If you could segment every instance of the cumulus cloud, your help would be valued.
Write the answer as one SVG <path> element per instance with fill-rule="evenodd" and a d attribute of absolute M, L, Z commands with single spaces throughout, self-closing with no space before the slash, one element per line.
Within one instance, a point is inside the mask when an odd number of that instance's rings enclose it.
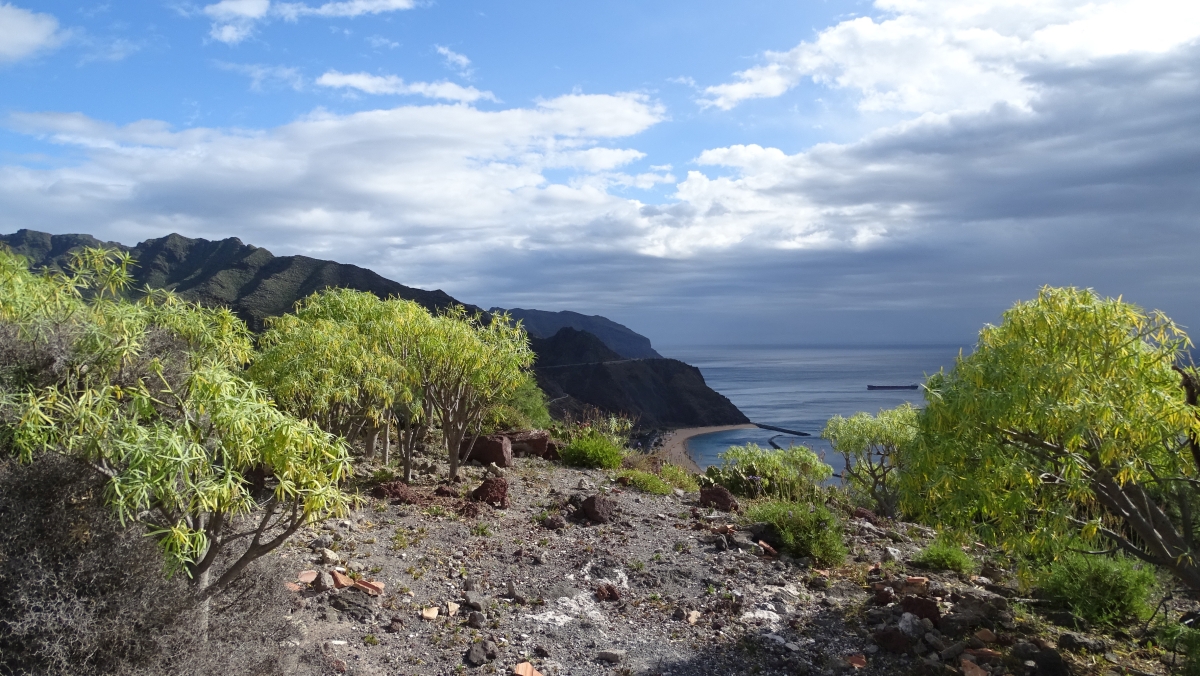
<path fill-rule="evenodd" d="M 446 81 L 432 82 L 406 82 L 397 76 L 391 75 L 381 76 L 364 73 L 342 73 L 332 69 L 320 76 L 316 81 L 317 85 L 333 88 L 351 89 L 374 95 L 416 95 L 430 98 L 470 103 L 483 99 L 496 100 L 491 92 L 481 91 L 473 87 L 466 87 Z"/>
<path fill-rule="evenodd" d="M 705 88 L 702 104 L 728 110 L 749 99 L 777 97 L 810 78 L 819 84 L 858 92 L 860 109 L 867 111 L 941 112 L 985 109 L 999 102 L 1026 108 L 1039 91 L 1028 77 L 1031 69 L 1045 63 L 1080 64 L 1099 58 L 1124 54 L 1162 53 L 1200 37 L 1200 5 L 1164 0 L 1047 0 L 1012 2 L 1005 0 L 876 0 L 875 7 L 883 14 L 879 22 L 867 16 L 844 21 L 821 32 L 813 42 L 804 42 L 787 52 L 766 52 L 762 64 L 737 73 L 734 81 Z"/>
<path fill-rule="evenodd" d="M 58 46 L 64 40 L 56 18 L 49 14 L 37 13 L 21 8 L 9 3 L 1 3 L 0 8 L 0 64 L 18 61 L 32 56 L 39 52 Z"/>
<path fill-rule="evenodd" d="M 273 2 L 269 0 L 222 0 L 216 3 L 205 6 L 203 12 L 213 20 L 210 35 L 213 39 L 230 44 L 236 44 L 250 37 L 259 22 L 274 17 L 294 22 L 302 17 L 345 18 L 409 9 L 415 6 L 414 0 L 350 0 L 342 2 L 329 2 L 317 5 L 293 2 Z"/>

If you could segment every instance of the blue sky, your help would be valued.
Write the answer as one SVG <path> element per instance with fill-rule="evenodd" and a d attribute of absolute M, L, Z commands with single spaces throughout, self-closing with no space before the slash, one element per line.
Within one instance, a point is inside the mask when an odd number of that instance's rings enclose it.
<path fill-rule="evenodd" d="M 83 232 L 127 243 L 175 232 L 207 239 L 236 236 L 280 254 L 300 253 L 364 265 L 406 284 L 441 289 L 476 305 L 574 310 L 611 316 L 663 343 L 865 343 L 960 342 L 1043 284 L 1090 285 L 1200 325 L 1194 296 L 1200 147 L 1200 10 L 1192 3 L 1162 1 L 879 0 L 875 2 L 611 2 L 603 3 L 224 0 L 220 2 L 0 2 L 0 231 Z"/>

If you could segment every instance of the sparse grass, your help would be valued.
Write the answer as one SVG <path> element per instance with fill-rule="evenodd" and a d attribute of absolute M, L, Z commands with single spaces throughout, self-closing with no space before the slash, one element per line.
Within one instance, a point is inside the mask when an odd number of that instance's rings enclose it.
<path fill-rule="evenodd" d="M 964 575 L 975 570 L 975 562 L 956 544 L 947 538 L 938 538 L 916 556 L 913 561 L 920 565 L 937 570 L 950 570 Z"/>
<path fill-rule="evenodd" d="M 699 485 L 695 475 L 683 468 L 666 462 L 662 467 L 660 473 L 661 477 L 673 486 L 688 492 L 695 492 L 699 490 Z"/>
<path fill-rule="evenodd" d="M 480 537 L 490 537 L 492 534 L 492 528 L 490 524 L 486 522 L 478 522 L 472 526 L 470 530 L 471 534 Z"/>
<path fill-rule="evenodd" d="M 623 470 L 618 476 L 623 478 L 627 478 L 632 485 L 645 492 L 658 495 L 670 495 L 673 491 L 672 486 L 658 476 L 649 472 L 638 470 Z"/>
<path fill-rule="evenodd" d="M 368 646 L 375 646 L 379 645 L 379 641 L 377 637 L 372 634 L 368 634 L 363 637 L 363 643 Z"/>
<path fill-rule="evenodd" d="M 771 523 L 779 532 L 782 546 L 790 554 L 800 557 L 806 556 L 823 566 L 839 565 L 846 557 L 846 548 L 843 541 L 841 524 L 830 510 L 821 504 L 797 503 L 771 500 L 753 504 L 747 510 L 746 516 L 750 521 Z"/>
<path fill-rule="evenodd" d="M 1040 588 L 1051 598 L 1093 624 L 1110 626 L 1145 617 L 1149 612 L 1148 598 L 1157 584 L 1154 572 L 1147 566 L 1141 565 L 1122 555 L 1106 556 L 1069 553 L 1050 565 L 1037 576 Z"/>

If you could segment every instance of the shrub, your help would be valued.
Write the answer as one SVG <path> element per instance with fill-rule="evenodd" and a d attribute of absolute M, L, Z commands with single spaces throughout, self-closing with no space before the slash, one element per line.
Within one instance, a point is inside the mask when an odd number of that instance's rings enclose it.
<path fill-rule="evenodd" d="M 1147 599 L 1155 587 L 1156 579 L 1152 570 L 1122 555 L 1106 556 L 1068 553 L 1052 563 L 1038 575 L 1039 586 L 1045 595 L 1092 623 L 1100 625 L 1112 625 L 1145 616 L 1148 611 Z"/>
<path fill-rule="evenodd" d="M 745 513 L 750 521 L 771 523 L 778 531 L 784 550 L 796 557 L 809 556 L 819 565 L 838 565 L 845 559 L 846 549 L 843 541 L 841 524 L 831 511 L 823 505 L 787 502 L 771 500 L 752 504 Z"/>
<path fill-rule="evenodd" d="M 202 675 L 311 673 L 289 661 L 284 652 L 291 631 L 286 618 L 292 599 L 280 582 L 295 571 L 284 571 L 277 557 L 257 559 L 236 581 L 212 597 L 207 644 L 197 631 L 201 609 L 184 576 L 164 577 L 165 557 L 141 527 L 122 527 L 103 501 L 105 480 L 81 462 L 47 453 L 26 464 L 6 460 L 0 464 L 0 566 L 0 674 L 36 674 L 48 676 L 151 675 L 163 674 Z"/>
<path fill-rule="evenodd" d="M 948 538 L 939 538 L 923 550 L 914 558 L 914 562 L 922 566 L 937 570 L 949 570 L 965 574 L 975 569 L 975 563 L 958 545 Z"/>
<path fill-rule="evenodd" d="M 709 482 L 722 485 L 737 495 L 751 498 L 768 497 L 789 502 L 811 502 L 816 498 L 821 483 L 832 475 L 832 468 L 826 464 L 809 448 L 800 445 L 780 450 L 762 448 L 752 443 L 745 446 L 735 446 L 720 454 L 721 466 L 709 466 L 705 476 Z"/>
<path fill-rule="evenodd" d="M 617 445 L 603 435 L 596 433 L 589 433 L 576 438 L 560 451 L 561 458 L 566 465 L 580 467 L 614 469 L 620 466 L 623 458 L 623 452 Z"/>
<path fill-rule="evenodd" d="M 631 484 L 643 491 L 649 493 L 661 495 L 670 495 L 673 491 L 672 486 L 658 476 L 652 473 L 639 470 L 623 470 L 618 477 L 627 478 Z"/>
<path fill-rule="evenodd" d="M 666 462 L 662 467 L 660 471 L 660 476 L 674 487 L 690 492 L 695 492 L 699 490 L 699 484 L 694 474 L 683 468 Z"/>

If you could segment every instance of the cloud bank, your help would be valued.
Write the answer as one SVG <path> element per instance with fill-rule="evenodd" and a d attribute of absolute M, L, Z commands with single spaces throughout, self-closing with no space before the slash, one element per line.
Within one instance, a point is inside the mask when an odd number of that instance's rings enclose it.
<path fill-rule="evenodd" d="M 21 60 L 58 46 L 64 38 L 56 18 L 48 14 L 32 12 L 9 3 L 1 3 L 0 8 L 0 65 Z"/>
<path fill-rule="evenodd" d="M 204 6 L 203 12 L 213 20 L 209 36 L 218 41 L 230 44 L 236 44 L 250 37 L 259 23 L 274 17 L 293 22 L 304 17 L 333 18 L 348 18 L 411 9 L 415 6 L 414 0 L 352 0 L 312 5 L 296 2 L 273 2 L 269 0 L 222 0 L 216 3 Z"/>

